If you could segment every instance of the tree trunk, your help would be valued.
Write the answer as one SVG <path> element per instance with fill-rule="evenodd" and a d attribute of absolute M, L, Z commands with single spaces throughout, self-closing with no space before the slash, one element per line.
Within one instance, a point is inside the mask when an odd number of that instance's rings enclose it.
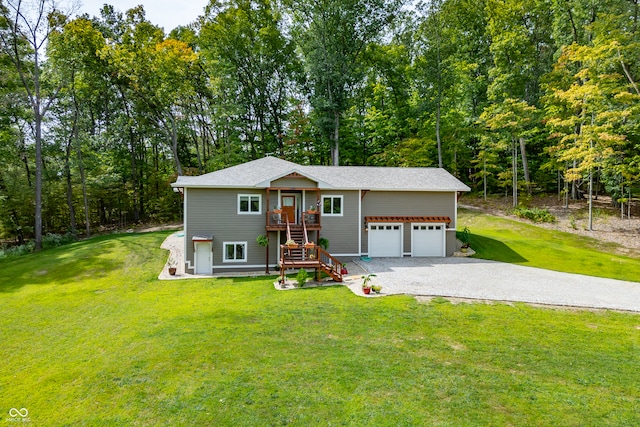
<path fill-rule="evenodd" d="M 486 160 L 486 150 L 483 155 L 483 194 L 484 200 L 486 203 L 487 199 L 487 179 Z"/>
<path fill-rule="evenodd" d="M 631 208 L 632 198 L 631 187 L 629 187 L 628 192 L 628 201 L 627 212 L 628 212 L 627 216 L 629 220 L 629 224 L 631 225 L 631 213 L 632 215 Z"/>
<path fill-rule="evenodd" d="M 42 249 L 42 177 L 42 118 L 40 112 L 39 99 L 38 104 L 34 109 L 35 117 L 35 129 L 36 133 L 35 142 L 35 173 L 36 177 L 35 190 L 35 216 L 34 220 L 35 234 L 35 250 L 38 251 Z"/>
<path fill-rule="evenodd" d="M 577 181 L 575 180 L 572 181 L 572 185 L 571 196 L 572 200 L 577 200 L 578 198 L 578 196 Z M 573 168 L 575 169 L 577 166 L 577 161 L 575 160 L 573 160 Z"/>
<path fill-rule="evenodd" d="M 624 220 L 625 212 L 624 201 L 624 186 L 625 185 L 621 184 L 620 193 L 620 211 L 621 215 L 620 219 L 623 220 Z M 612 200 L 612 202 L 615 206 L 615 200 Z"/>
<path fill-rule="evenodd" d="M 438 162 L 439 168 L 443 168 L 442 149 L 441 145 L 440 128 L 441 112 L 440 99 L 438 99 L 436 110 L 436 135 L 438 155 Z"/>
<path fill-rule="evenodd" d="M 588 229 L 589 231 L 593 231 L 593 173 L 592 168 L 589 172 L 589 200 L 588 204 L 589 208 L 588 223 Z"/>
<path fill-rule="evenodd" d="M 90 237 L 91 232 L 88 197 L 87 194 L 87 190 L 85 174 L 83 162 L 82 151 L 79 143 L 77 150 L 79 163 L 79 169 L 80 173 L 83 196 L 84 209 L 85 221 L 85 227 L 86 237 Z"/>
<path fill-rule="evenodd" d="M 436 117 L 436 136 L 438 155 L 438 167 L 443 169 L 442 151 L 440 131 L 441 113 L 442 87 L 441 53 L 440 47 L 441 43 L 440 24 L 440 11 L 441 5 L 438 1 L 438 9 L 436 17 L 437 18 L 436 25 L 436 45 L 437 57 L 436 61 L 437 73 L 437 94 Z"/>
<path fill-rule="evenodd" d="M 564 176 L 563 174 L 564 190 L 564 207 L 567 208 L 569 207 L 569 189 L 568 182 Z"/>
<path fill-rule="evenodd" d="M 174 158 L 176 169 L 178 176 L 182 176 L 183 172 L 181 164 L 178 155 L 177 127 L 174 119 L 172 115 L 170 118 L 171 132 L 172 147 L 172 151 Z"/>
<path fill-rule="evenodd" d="M 76 224 L 75 211 L 73 203 L 73 192 L 71 176 L 70 160 L 71 154 L 72 140 L 73 136 L 70 136 L 66 146 L 65 153 L 65 168 L 67 201 L 69 212 L 69 223 L 71 230 L 72 235 L 77 238 L 77 229 Z"/>
<path fill-rule="evenodd" d="M 334 113 L 334 127 L 333 142 L 334 144 L 331 151 L 332 158 L 332 162 L 333 166 L 339 166 L 339 130 L 340 116 L 340 112 L 336 110 Z"/>
<path fill-rule="evenodd" d="M 139 200 L 137 180 L 136 164 L 135 151 L 135 140 L 134 133 L 129 126 L 130 152 L 131 171 L 132 185 L 132 194 L 133 198 L 132 202 L 134 210 L 134 221 L 137 222 L 139 221 L 138 201 Z"/>
<path fill-rule="evenodd" d="M 529 172 L 526 147 L 526 142 L 524 138 L 520 137 L 519 140 L 520 146 L 520 150 L 522 159 L 524 178 L 526 183 L 528 196 L 532 194 L 532 189 L 530 177 Z"/>
<path fill-rule="evenodd" d="M 518 152 L 515 140 L 513 140 L 512 147 L 512 164 L 513 186 L 513 206 L 515 209 L 518 205 Z"/>

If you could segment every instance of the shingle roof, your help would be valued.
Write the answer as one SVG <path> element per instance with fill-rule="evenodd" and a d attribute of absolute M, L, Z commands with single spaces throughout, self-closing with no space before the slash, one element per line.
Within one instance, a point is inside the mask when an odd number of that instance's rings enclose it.
<path fill-rule="evenodd" d="M 403 190 L 408 191 L 467 191 L 471 189 L 445 170 L 440 168 L 411 168 L 389 167 L 351 166 L 305 166 L 273 157 L 266 157 L 260 159 L 195 177 L 181 176 L 171 186 L 176 187 L 229 188 L 264 188 L 269 187 L 271 182 L 292 173 L 296 172 L 318 183 L 319 187 L 329 189 Z"/>

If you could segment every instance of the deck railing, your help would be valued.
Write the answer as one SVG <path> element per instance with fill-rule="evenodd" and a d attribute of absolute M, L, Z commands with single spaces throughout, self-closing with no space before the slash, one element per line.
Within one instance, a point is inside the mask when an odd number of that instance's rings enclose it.
<path fill-rule="evenodd" d="M 321 217 L 319 211 L 305 211 L 302 216 L 304 222 L 313 227 L 316 228 L 320 227 L 320 219 Z"/>
<path fill-rule="evenodd" d="M 266 212 L 266 224 L 267 228 L 284 230 L 286 226 L 287 216 L 280 210 L 272 210 Z M 321 228 L 321 214 L 317 211 L 304 211 L 301 216 L 303 222 L 307 224 L 307 229 L 316 230 Z"/>
<path fill-rule="evenodd" d="M 275 210 L 271 211 L 267 211 L 267 227 L 275 227 L 282 226 L 284 225 L 282 211 L 280 210 Z"/>

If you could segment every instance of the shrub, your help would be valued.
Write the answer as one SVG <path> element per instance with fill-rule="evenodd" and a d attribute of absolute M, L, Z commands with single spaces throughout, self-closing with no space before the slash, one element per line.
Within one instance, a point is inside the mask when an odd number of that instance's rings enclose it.
<path fill-rule="evenodd" d="M 555 216 L 550 213 L 547 209 L 534 208 L 518 207 L 513 210 L 513 214 L 520 218 L 528 219 L 536 223 L 552 223 L 556 221 Z"/>
<path fill-rule="evenodd" d="M 469 228 L 465 226 L 463 230 L 455 233 L 457 238 L 465 247 L 469 245 L 470 237 L 470 233 L 471 235 Z"/>
<path fill-rule="evenodd" d="M 302 268 L 303 269 L 300 269 L 296 277 L 296 280 L 299 287 L 303 287 L 305 284 L 307 280 L 308 276 L 308 274 L 306 270 Z"/>
<path fill-rule="evenodd" d="M 75 241 L 75 237 L 71 233 L 67 233 L 63 235 L 50 233 L 43 236 L 42 245 L 43 249 L 49 249 L 64 245 L 65 244 L 71 243 Z"/>
<path fill-rule="evenodd" d="M 22 245 L 9 247 L 4 249 L 0 250 L 0 259 L 5 258 L 17 257 L 32 253 L 35 249 L 35 245 L 33 241 L 26 243 Z"/>

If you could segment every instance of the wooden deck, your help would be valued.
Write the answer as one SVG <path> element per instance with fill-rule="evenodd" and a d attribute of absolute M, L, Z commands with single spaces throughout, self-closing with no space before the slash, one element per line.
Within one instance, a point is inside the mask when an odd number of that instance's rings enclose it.
<path fill-rule="evenodd" d="M 311 268 L 325 272 L 337 282 L 343 282 L 343 277 L 341 271 L 342 263 L 337 259 L 320 247 L 316 246 L 310 247 L 299 247 L 292 249 L 285 245 L 281 245 L 280 256 L 281 278 L 283 281 L 286 269 L 294 269 Z"/>

